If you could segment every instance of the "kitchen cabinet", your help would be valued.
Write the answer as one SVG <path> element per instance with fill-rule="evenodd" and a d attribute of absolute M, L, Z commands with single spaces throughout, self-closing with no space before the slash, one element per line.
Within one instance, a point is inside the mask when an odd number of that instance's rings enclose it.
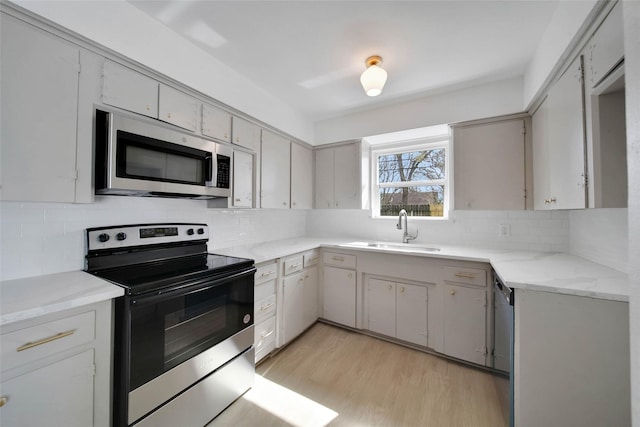
<path fill-rule="evenodd" d="M 453 127 L 455 210 L 525 210 L 526 178 L 525 144 L 526 130 L 530 125 L 530 119 L 522 117 L 514 119 L 500 118 L 487 122 L 457 125 Z"/>
<path fill-rule="evenodd" d="M 198 125 L 198 112 L 200 105 L 198 100 L 184 93 L 160 83 L 159 92 L 158 119 L 193 132 L 197 131 Z"/>
<path fill-rule="evenodd" d="M 276 348 L 276 340 L 277 336 L 276 327 L 276 319 L 278 306 L 277 299 L 278 265 L 276 261 L 272 260 L 256 265 L 256 272 L 254 278 L 255 287 L 254 296 L 255 303 L 254 310 L 254 322 L 255 326 L 254 333 L 255 360 L 256 364 Z"/>
<path fill-rule="evenodd" d="M 249 208 L 253 207 L 254 164 L 254 154 L 244 151 L 234 150 L 233 159 L 233 169 L 232 200 L 231 207 L 237 207 Z"/>
<path fill-rule="evenodd" d="M 231 142 L 231 135 L 232 115 L 226 111 L 220 108 L 207 104 L 202 104 L 202 126 L 201 130 L 203 135 L 225 142 Z M 259 132 L 257 138 L 259 145 Z"/>
<path fill-rule="evenodd" d="M 323 261 L 322 298 L 323 304 L 322 317 L 327 320 L 351 327 L 356 327 L 356 274 L 355 267 L 356 259 L 354 255 L 350 255 L 331 252 L 323 252 Z"/>
<path fill-rule="evenodd" d="M 256 152 L 260 152 L 261 131 L 260 127 L 244 119 L 234 116 L 232 118 L 232 142 L 237 145 L 241 146 Z"/>
<path fill-rule="evenodd" d="M 76 308 L 2 326 L 1 345 L 2 357 L 1 361 L 2 381 L 0 385 L 0 397 L 3 403 L 0 413 L 0 420 L 3 425 L 110 426 L 111 409 L 110 405 L 111 361 L 111 300 Z"/>
<path fill-rule="evenodd" d="M 276 134 L 269 131 L 262 131 L 262 138 L 261 161 L 261 182 L 260 205 L 263 208 L 270 208 L 285 209 L 290 207 L 290 142 L 286 139 Z"/>
<path fill-rule="evenodd" d="M 368 324 L 368 330 L 426 347 L 428 332 L 427 325 L 427 307 L 428 303 L 427 288 L 423 286 L 414 285 L 375 278 L 371 278 L 367 280 Z"/>
<path fill-rule="evenodd" d="M 283 284 L 282 290 L 283 296 L 282 325 L 282 338 L 280 345 L 287 344 L 299 335 L 318 319 L 318 270 L 317 266 L 319 255 L 317 249 L 305 253 L 293 255 L 282 260 Z"/>
<path fill-rule="evenodd" d="M 288 343 L 304 331 L 303 315 L 304 309 L 304 297 L 303 292 L 305 272 L 299 272 L 283 278 L 283 299 L 284 303 L 283 318 L 283 344 Z"/>
<path fill-rule="evenodd" d="M 103 79 L 102 102 L 106 104 L 149 117 L 157 119 L 158 115 L 159 83 L 151 78 L 116 63 L 106 60 L 103 67 Z"/>
<path fill-rule="evenodd" d="M 80 70 L 80 49 L 50 34 L 35 28 L 2 12 L 1 31 L 1 128 L 1 165 L 0 180 L 2 200 L 53 202 L 74 202 L 77 176 L 76 152 L 77 148 L 79 76 Z M 78 161 L 91 161 L 82 157 Z"/>
<path fill-rule="evenodd" d="M 315 208 L 320 209 L 330 208 L 357 209 L 362 208 L 360 173 L 361 169 L 360 146 L 359 141 L 333 147 L 315 149 Z"/>
<path fill-rule="evenodd" d="M 313 205 L 313 154 L 312 150 L 294 142 L 291 142 L 291 209 L 312 209 Z"/>
<path fill-rule="evenodd" d="M 444 267 L 444 353 L 453 357 L 481 365 L 487 365 L 487 308 L 486 271 L 481 269 L 458 267 Z"/>
<path fill-rule="evenodd" d="M 303 293 L 303 329 L 306 329 L 315 323 L 319 316 L 319 306 L 318 308 L 319 300 L 319 275 L 317 266 L 311 266 L 313 267 L 305 268 L 304 272 Z"/>
<path fill-rule="evenodd" d="M 586 208 L 587 187 L 585 165 L 585 155 L 583 86 L 581 57 L 577 57 L 552 87 L 544 100 L 532 117 L 533 131 L 534 210 Z"/>
<path fill-rule="evenodd" d="M 609 13 L 604 21 L 589 41 L 585 49 L 585 78 L 590 88 L 596 87 L 615 67 L 619 63 L 623 60 L 624 54 L 622 4 L 619 1 Z"/>

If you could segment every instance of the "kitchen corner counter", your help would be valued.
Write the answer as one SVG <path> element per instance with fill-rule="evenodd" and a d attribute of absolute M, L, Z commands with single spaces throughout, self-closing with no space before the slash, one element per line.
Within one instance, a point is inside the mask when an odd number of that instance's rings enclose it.
<path fill-rule="evenodd" d="M 64 310 L 115 298 L 124 294 L 124 289 L 82 271 L 73 271 L 61 273 L 10 280 L 0 282 L 0 326 Z"/>
<path fill-rule="evenodd" d="M 498 275 L 506 285 L 513 288 L 580 296 L 617 301 L 629 302 L 629 283 L 627 274 L 574 255 L 562 253 L 503 250 L 433 244 L 429 245 L 412 245 L 418 249 L 413 252 L 411 243 L 401 250 L 367 247 L 365 242 L 353 239 L 301 237 L 257 244 L 253 246 L 219 249 L 212 252 L 254 259 L 258 263 L 320 247 L 327 247 L 339 250 L 348 250 L 389 253 L 490 263 Z M 433 246 L 440 249 L 436 252 L 419 251 L 419 246 Z"/>

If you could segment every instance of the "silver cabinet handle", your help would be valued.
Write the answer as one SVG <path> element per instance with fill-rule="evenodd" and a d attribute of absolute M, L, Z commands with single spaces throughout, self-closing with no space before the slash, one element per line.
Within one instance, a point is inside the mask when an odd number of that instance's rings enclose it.
<path fill-rule="evenodd" d="M 267 272 L 263 272 L 261 275 L 261 277 L 265 277 L 275 274 L 275 271 L 269 271 Z"/>
<path fill-rule="evenodd" d="M 334 256 L 333 255 L 332 260 L 337 261 L 342 261 L 340 262 L 344 261 L 344 257 Z"/>
<path fill-rule="evenodd" d="M 455 273 L 454 276 L 463 278 L 467 278 L 472 279 L 476 278 L 476 276 L 475 274 L 465 273 Z"/>
<path fill-rule="evenodd" d="M 270 303 L 270 304 L 265 305 L 267 306 L 262 306 L 260 307 L 260 311 L 265 311 L 269 309 L 274 306 L 274 303 Z"/>
<path fill-rule="evenodd" d="M 33 342 L 29 342 L 17 348 L 16 351 L 19 352 L 38 346 L 60 339 L 71 335 L 75 333 L 75 329 L 64 332 L 61 332 L 55 335 Z"/>
<path fill-rule="evenodd" d="M 261 338 L 266 338 L 273 334 L 274 330 L 273 330 L 269 331 L 269 332 L 265 334 L 261 334 Z"/>
<path fill-rule="evenodd" d="M 288 268 L 292 269 L 302 266 L 302 263 L 298 263 L 290 265 L 290 267 Z"/>

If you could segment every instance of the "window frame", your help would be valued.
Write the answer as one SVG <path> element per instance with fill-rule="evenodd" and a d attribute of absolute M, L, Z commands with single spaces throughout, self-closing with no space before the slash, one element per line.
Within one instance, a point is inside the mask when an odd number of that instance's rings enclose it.
<path fill-rule="evenodd" d="M 451 135 L 449 134 L 435 136 L 407 141 L 401 141 L 385 144 L 371 146 L 370 150 L 371 168 L 371 177 L 370 181 L 371 191 L 371 218 L 384 219 L 397 218 L 394 216 L 384 216 L 380 215 L 380 189 L 387 187 L 402 187 L 444 185 L 443 216 L 412 216 L 411 219 L 426 220 L 447 220 L 449 217 L 449 208 L 450 204 L 452 179 L 450 174 L 452 157 L 451 142 Z M 386 155 L 434 149 L 444 148 L 445 156 L 444 179 L 425 181 L 412 181 L 385 183 L 381 186 L 378 181 L 379 175 L 379 164 L 378 157 Z"/>

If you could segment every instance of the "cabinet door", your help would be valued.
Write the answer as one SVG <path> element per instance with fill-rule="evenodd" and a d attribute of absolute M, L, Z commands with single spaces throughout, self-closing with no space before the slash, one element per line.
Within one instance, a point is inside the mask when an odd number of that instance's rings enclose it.
<path fill-rule="evenodd" d="M 290 142 L 284 138 L 265 130 L 262 134 L 261 169 L 261 208 L 289 208 L 290 202 Z"/>
<path fill-rule="evenodd" d="M 334 151 L 331 147 L 327 149 L 319 149 L 315 150 L 315 208 L 318 209 L 334 208 Z"/>
<path fill-rule="evenodd" d="M 396 337 L 396 283 L 378 279 L 369 279 L 367 283 L 368 317 L 368 330 L 392 337 Z"/>
<path fill-rule="evenodd" d="M 486 294 L 484 289 L 476 289 L 459 286 L 445 285 L 445 314 L 444 337 L 444 353 L 450 356 L 485 366 L 486 358 Z"/>
<path fill-rule="evenodd" d="M 396 338 L 423 346 L 427 346 L 428 331 L 427 324 L 427 316 L 428 296 L 426 287 L 401 283 L 396 284 L 396 310 L 397 314 L 396 319 Z"/>
<path fill-rule="evenodd" d="M 202 134 L 225 142 L 231 142 L 231 126 L 232 118 L 231 114 L 219 108 L 206 104 L 202 104 Z"/>
<path fill-rule="evenodd" d="M 454 128 L 453 132 L 454 160 L 455 209 L 494 210 L 523 210 L 525 206 L 524 192 L 525 188 L 525 123 L 523 119 L 519 119 Z"/>
<path fill-rule="evenodd" d="M 304 272 L 300 272 L 283 278 L 283 327 L 284 343 L 287 343 L 300 334 L 304 329 L 304 320 L 303 316 L 304 306 Z"/>
<path fill-rule="evenodd" d="M 162 84 L 160 84 L 159 93 L 159 111 L 158 118 L 163 121 L 191 131 L 196 131 L 197 127 L 197 120 L 199 105 L 198 100 L 184 93 Z"/>
<path fill-rule="evenodd" d="M 291 143 L 291 207 L 294 209 L 311 209 L 313 206 L 313 154 L 312 150 L 295 143 Z"/>
<path fill-rule="evenodd" d="M 233 116 L 232 119 L 232 141 L 233 143 L 252 150 L 256 152 L 260 152 L 261 129 L 260 127 L 246 120 Z"/>
<path fill-rule="evenodd" d="M 102 103 L 154 118 L 158 118 L 158 99 L 159 83 L 148 77 L 115 63 L 109 61 L 105 61 L 103 69 L 103 80 Z"/>
<path fill-rule="evenodd" d="M 548 143 L 549 137 L 549 115 L 547 105 L 547 99 L 545 99 L 537 109 L 532 117 L 533 147 L 532 146 L 533 164 L 533 197 L 535 210 L 548 210 L 552 207 L 549 202 L 551 185 L 550 182 L 550 144 Z"/>
<path fill-rule="evenodd" d="M 2 188 L 0 193 L 3 200 L 55 202 L 74 202 L 76 179 L 76 136 L 78 111 L 79 49 L 2 13 L 1 30 L 1 87 L 0 108 L 2 112 L 0 128 L 1 148 L 0 184 Z"/>
<path fill-rule="evenodd" d="M 334 148 L 334 188 L 335 207 L 345 209 L 357 209 L 361 208 L 361 198 L 360 196 L 361 186 L 359 174 L 359 153 L 358 146 L 356 143 Z"/>
<path fill-rule="evenodd" d="M 303 296 L 303 325 L 305 329 L 313 324 L 318 318 L 318 296 L 319 292 L 318 285 L 319 281 L 318 276 L 318 266 L 305 269 L 304 275 Z"/>
<path fill-rule="evenodd" d="M 233 196 L 232 207 L 242 207 L 251 208 L 253 205 L 253 161 L 254 155 L 243 151 L 234 151 L 233 158 Z"/>
<path fill-rule="evenodd" d="M 624 44 L 622 10 L 622 3 L 617 3 L 587 45 L 585 64 L 586 65 L 585 76 L 588 79 L 589 87 L 596 87 L 602 80 L 624 57 Z"/>
<path fill-rule="evenodd" d="M 95 372 L 93 350 L 87 351 L 17 377 L 3 382 L 0 386 L 0 395 L 9 398 L 0 411 L 0 422 L 6 426 L 75 426 L 82 427 L 94 425 L 93 413 L 94 393 L 94 378 Z"/>
<path fill-rule="evenodd" d="M 354 270 L 350 270 L 331 267 L 323 267 L 323 317 L 328 320 L 351 327 L 355 327 L 356 307 L 356 274 Z"/>

